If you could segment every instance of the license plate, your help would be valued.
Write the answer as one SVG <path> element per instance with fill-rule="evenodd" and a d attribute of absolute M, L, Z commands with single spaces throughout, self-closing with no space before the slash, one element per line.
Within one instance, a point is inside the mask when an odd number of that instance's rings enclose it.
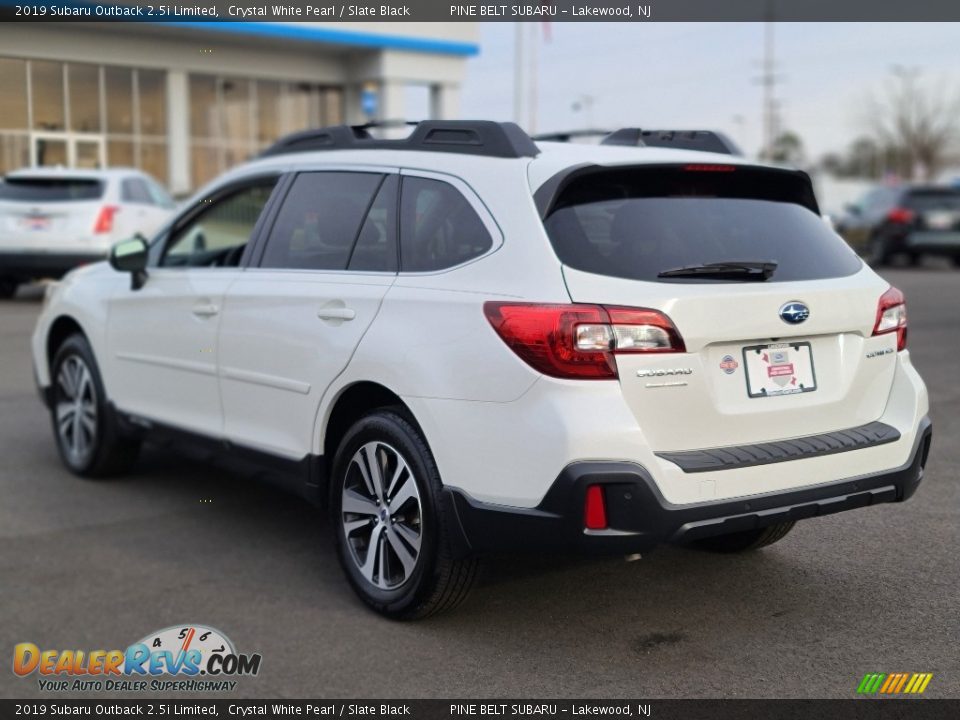
<path fill-rule="evenodd" d="M 50 218 L 42 216 L 29 216 L 22 219 L 21 222 L 22 228 L 29 231 L 40 231 L 47 230 L 50 226 Z"/>
<path fill-rule="evenodd" d="M 793 342 L 743 347 L 743 354 L 748 396 L 752 398 L 777 396 L 815 391 L 817 387 L 810 342 Z"/>
<path fill-rule="evenodd" d="M 951 212 L 931 212 L 924 215 L 925 224 L 931 229 L 936 230 L 948 230 L 952 228 L 957 219 L 955 214 Z"/>

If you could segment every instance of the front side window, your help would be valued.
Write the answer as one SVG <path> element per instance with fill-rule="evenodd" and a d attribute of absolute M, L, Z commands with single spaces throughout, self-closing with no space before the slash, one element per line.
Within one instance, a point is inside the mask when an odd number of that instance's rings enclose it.
<path fill-rule="evenodd" d="M 178 225 L 170 237 L 160 263 L 161 267 L 233 267 L 237 266 L 259 218 L 269 199 L 276 182 L 275 178 L 260 180 L 250 185 L 231 191 L 214 199 L 207 207 L 191 216 L 183 223 Z"/>
<path fill-rule="evenodd" d="M 273 224 L 260 266 L 264 268 L 319 270 L 346 270 L 362 224 L 384 179 L 383 175 L 375 173 L 345 172 L 310 172 L 299 174 L 294 181 Z"/>
<path fill-rule="evenodd" d="M 493 240 L 482 221 L 466 198 L 454 186 L 442 181 L 417 177 L 405 177 L 402 185 L 400 219 L 401 241 L 401 269 L 406 272 L 432 272 L 450 268 L 485 254 L 493 245 Z"/>

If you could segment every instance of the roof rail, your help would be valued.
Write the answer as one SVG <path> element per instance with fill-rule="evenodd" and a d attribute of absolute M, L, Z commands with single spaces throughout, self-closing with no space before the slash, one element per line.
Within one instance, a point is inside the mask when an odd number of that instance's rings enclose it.
<path fill-rule="evenodd" d="M 601 143 L 605 145 L 657 147 L 692 150 L 742 156 L 743 154 L 739 147 L 723 133 L 703 130 L 643 130 L 639 128 L 622 128 L 608 135 Z"/>
<path fill-rule="evenodd" d="M 564 142 L 569 142 L 574 139 L 580 138 L 597 137 L 605 137 L 611 134 L 611 131 L 607 129 L 576 129 L 578 130 L 560 131 L 549 133 L 543 133 L 532 136 L 533 141 Z"/>
<path fill-rule="evenodd" d="M 533 157 L 539 154 L 539 150 L 531 138 L 517 125 L 511 122 L 428 120 L 409 124 L 415 127 L 408 137 L 400 139 L 376 139 L 367 131 L 374 127 L 398 127 L 398 122 L 373 123 L 353 126 L 341 125 L 303 131 L 283 137 L 262 153 L 261 157 L 300 152 L 351 149 L 382 149 L 455 153 L 469 155 L 508 158 Z"/>

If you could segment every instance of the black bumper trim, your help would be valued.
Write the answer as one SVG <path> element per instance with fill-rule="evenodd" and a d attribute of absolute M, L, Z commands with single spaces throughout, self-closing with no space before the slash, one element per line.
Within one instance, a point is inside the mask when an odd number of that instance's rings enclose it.
<path fill-rule="evenodd" d="M 21 281 L 43 278 L 51 278 L 58 279 L 74 268 L 87 264 L 105 260 L 107 256 L 105 252 L 70 253 L 52 252 L 0 252 L 0 277 L 12 278 Z"/>
<path fill-rule="evenodd" d="M 840 453 L 894 442 L 900 439 L 900 432 L 888 424 L 876 421 L 855 428 L 774 442 L 688 451 L 668 452 L 657 452 L 656 455 L 675 464 L 688 473 L 707 472 L 748 467 Z"/>
<path fill-rule="evenodd" d="M 922 479 L 932 436 L 931 422 L 925 417 L 917 429 L 917 437 L 909 462 L 896 469 L 798 489 L 688 505 L 676 505 L 665 500 L 646 468 L 630 462 L 577 462 L 564 469 L 537 508 L 512 508 L 479 502 L 458 489 L 445 488 L 443 498 L 444 517 L 453 538 L 453 553 L 459 556 L 524 550 L 624 554 L 646 552 L 663 543 L 680 544 L 707 537 L 747 530 L 883 503 L 904 501 L 913 495 Z M 604 487 L 609 530 L 586 532 L 583 527 L 583 507 L 587 487 L 598 483 Z"/>

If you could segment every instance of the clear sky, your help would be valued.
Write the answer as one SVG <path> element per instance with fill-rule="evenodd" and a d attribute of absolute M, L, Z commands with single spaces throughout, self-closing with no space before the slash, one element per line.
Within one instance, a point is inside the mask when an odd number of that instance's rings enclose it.
<path fill-rule="evenodd" d="M 588 118 L 570 107 L 583 95 L 593 96 L 593 125 L 602 127 L 693 128 L 725 130 L 751 155 L 759 149 L 762 135 L 762 91 L 758 81 L 764 49 L 763 23 L 558 23 L 550 25 L 551 40 L 545 42 L 540 24 L 534 24 L 539 38 L 537 132 L 584 127 Z M 866 128 L 864 106 L 871 93 L 879 94 L 894 65 L 920 68 L 924 81 L 948 91 L 960 92 L 960 24 L 912 23 L 777 23 L 774 32 L 779 81 L 775 92 L 781 104 L 781 126 L 799 133 L 812 160 L 828 151 L 841 150 Z M 462 100 L 462 116 L 506 120 L 513 119 L 514 31 L 513 23 L 482 23 L 480 56 L 469 60 Z M 526 27 L 528 39 L 535 28 Z"/>

